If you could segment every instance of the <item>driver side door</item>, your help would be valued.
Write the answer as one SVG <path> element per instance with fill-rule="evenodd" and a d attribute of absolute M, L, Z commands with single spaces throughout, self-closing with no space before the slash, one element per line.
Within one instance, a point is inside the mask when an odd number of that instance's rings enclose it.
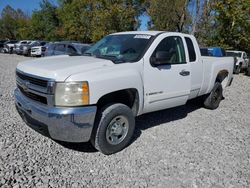
<path fill-rule="evenodd" d="M 179 36 L 165 36 L 168 34 L 162 34 L 156 38 L 154 42 L 151 46 L 151 53 L 145 54 L 144 63 L 144 113 L 160 110 L 177 106 L 184 105 L 187 101 L 189 97 L 191 88 L 191 72 L 190 63 L 187 61 L 186 52 L 187 51 L 184 46 L 184 38 Z M 165 61 L 158 60 L 157 59 L 157 54 L 165 54 Z M 156 63 L 154 62 L 159 61 Z"/>

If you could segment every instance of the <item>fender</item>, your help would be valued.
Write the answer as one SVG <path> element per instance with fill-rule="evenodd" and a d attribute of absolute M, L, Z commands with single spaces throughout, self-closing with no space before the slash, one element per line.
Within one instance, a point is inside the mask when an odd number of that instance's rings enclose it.
<path fill-rule="evenodd" d="M 105 67 L 101 69 L 94 70 L 82 73 L 75 74 L 69 77 L 66 81 L 86 81 L 89 83 L 90 101 L 90 105 L 95 105 L 101 97 L 110 93 L 121 90 L 128 89 L 136 89 L 138 93 L 139 97 L 139 109 L 138 114 L 142 113 L 143 103 L 143 82 L 141 73 L 143 72 L 143 60 L 135 63 L 128 63 L 118 64 L 114 66 L 109 67 Z"/>
<path fill-rule="evenodd" d="M 224 60 L 223 60 L 225 63 L 219 64 L 213 64 L 211 72 L 212 74 L 210 75 L 212 75 L 209 82 L 209 87 L 207 89 L 206 93 L 210 93 L 214 86 L 214 82 L 215 83 L 217 78 L 219 74 L 223 73 L 224 74 L 226 73 L 227 74 L 226 78 L 228 75 L 232 75 L 233 71 L 233 66 L 229 63 L 227 63 L 228 62 L 226 61 L 231 62 L 227 60 L 231 60 L 233 58 L 229 57 L 231 58 L 224 58 Z M 223 84 L 223 88 L 225 88 L 230 79 L 228 78 L 226 82 L 226 83 Z M 223 81 L 222 79 L 221 81 Z"/>

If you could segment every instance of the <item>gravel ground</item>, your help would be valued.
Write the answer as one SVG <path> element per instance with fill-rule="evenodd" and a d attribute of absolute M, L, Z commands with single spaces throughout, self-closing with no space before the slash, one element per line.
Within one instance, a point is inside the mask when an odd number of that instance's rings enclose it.
<path fill-rule="evenodd" d="M 250 78 L 243 75 L 236 76 L 231 87 L 226 90 L 224 94 L 225 98 L 218 109 L 214 111 L 207 110 L 198 106 L 194 101 L 185 106 L 144 115 L 137 119 L 137 127 L 133 143 L 123 151 L 110 156 L 106 156 L 96 151 L 88 144 L 78 144 L 58 143 L 34 131 L 25 125 L 15 110 L 13 92 L 15 85 L 14 71 L 18 62 L 27 59 L 21 56 L 0 54 L 0 177 L 0 187 L 110 187 L 192 187 L 196 188 L 201 187 L 250 187 Z"/>

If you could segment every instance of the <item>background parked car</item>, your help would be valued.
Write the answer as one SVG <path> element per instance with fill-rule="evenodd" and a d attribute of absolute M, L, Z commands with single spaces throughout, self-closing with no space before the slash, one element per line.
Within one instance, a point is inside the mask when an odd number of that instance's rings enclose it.
<path fill-rule="evenodd" d="M 90 45 L 89 44 L 85 44 L 72 42 L 56 42 L 49 45 L 45 52 L 45 56 L 65 55 L 82 55 L 88 48 L 89 50 Z"/>
<path fill-rule="evenodd" d="M 40 45 L 38 46 L 32 47 L 31 50 L 31 56 L 34 57 L 39 57 L 43 56 L 45 51 L 46 51 L 47 47 L 47 46 L 49 43 L 44 41 L 40 41 Z"/>
<path fill-rule="evenodd" d="M 28 44 L 30 41 L 26 40 L 24 40 L 17 42 L 14 46 L 14 50 L 16 54 L 21 55 L 20 48 L 20 46 Z"/>
<path fill-rule="evenodd" d="M 38 41 L 30 41 L 32 42 L 25 44 L 27 45 L 22 45 L 20 46 L 20 50 L 21 54 L 27 56 L 31 56 L 31 49 L 32 47 L 41 46 L 41 43 Z"/>
<path fill-rule="evenodd" d="M 245 72 L 249 71 L 247 70 L 248 68 L 249 60 L 247 56 L 246 52 L 242 51 L 233 51 L 229 50 L 227 51 L 226 52 L 227 56 L 231 56 L 236 57 L 237 60 L 236 65 L 236 72 L 234 73 L 238 74 L 243 71 L 247 71 Z"/>
<path fill-rule="evenodd" d="M 4 47 L 4 43 L 8 41 L 7 39 L 5 40 L 0 40 L 0 52 L 2 52 L 2 50 Z"/>
<path fill-rule="evenodd" d="M 10 41 L 6 41 L 4 44 L 4 48 L 2 50 L 3 53 L 11 53 L 9 54 L 13 53 L 14 47 L 14 45 L 19 41 L 15 40 L 8 40 Z"/>

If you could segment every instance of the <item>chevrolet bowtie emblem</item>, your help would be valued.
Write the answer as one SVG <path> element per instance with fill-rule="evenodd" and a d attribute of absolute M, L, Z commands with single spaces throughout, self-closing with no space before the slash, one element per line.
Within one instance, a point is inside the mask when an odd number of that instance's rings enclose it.
<path fill-rule="evenodd" d="M 22 85 L 22 87 L 24 91 L 28 91 L 30 83 L 29 81 L 25 81 Z"/>

